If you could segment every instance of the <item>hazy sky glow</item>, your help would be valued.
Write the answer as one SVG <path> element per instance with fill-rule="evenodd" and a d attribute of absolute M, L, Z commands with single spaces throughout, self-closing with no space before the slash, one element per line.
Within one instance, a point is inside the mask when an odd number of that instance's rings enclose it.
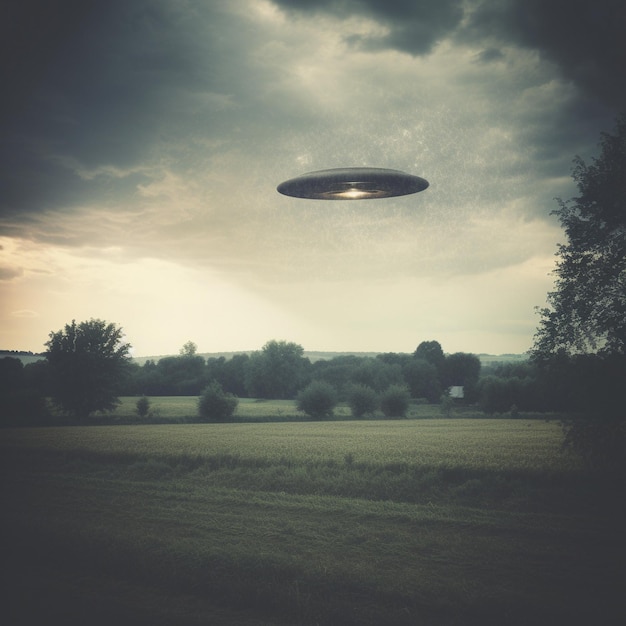
<path fill-rule="evenodd" d="M 203 352 L 258 349 L 269 339 L 296 341 L 307 350 L 411 352 L 423 340 L 438 339 L 446 352 L 522 352 L 529 349 L 538 320 L 533 307 L 544 305 L 561 230 L 551 214 L 556 198 L 576 195 L 570 176 L 573 156 L 597 156 L 600 131 L 612 132 L 615 118 L 626 102 L 625 8 L 622 0 L 348 0 L 340 1 L 274 0 L 21 0 L 10 3 L 3 26 L 3 84 L 0 192 L 0 348 L 41 351 L 49 333 L 74 319 L 102 318 L 122 325 L 136 355 L 174 354 L 189 339 Z M 403 198 L 342 202 L 293 199 L 276 193 L 276 184 L 311 170 L 358 166 L 397 168 L 428 179 L 428 190 Z"/>

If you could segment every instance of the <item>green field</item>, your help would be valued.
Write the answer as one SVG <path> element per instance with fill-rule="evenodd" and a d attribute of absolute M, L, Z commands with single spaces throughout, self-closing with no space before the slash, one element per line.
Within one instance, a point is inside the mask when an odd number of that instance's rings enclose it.
<path fill-rule="evenodd" d="M 245 422 L 277 422 L 308 421 L 306 414 L 297 410 L 295 400 L 273 400 L 240 398 L 234 416 L 234 421 Z M 150 415 L 142 421 L 146 423 L 167 423 L 198 420 L 197 404 L 198 398 L 194 396 L 156 396 L 149 398 L 150 406 Z M 126 396 L 120 398 L 120 404 L 114 411 L 95 415 L 91 421 L 107 423 L 141 423 L 136 410 L 137 397 Z M 436 404 L 429 404 L 418 401 L 412 401 L 406 415 L 407 419 L 430 419 L 442 417 L 442 408 Z M 475 407 L 468 407 L 460 405 L 451 409 L 453 417 L 484 417 L 484 413 Z M 341 402 L 334 410 L 334 419 L 343 420 L 351 418 L 351 412 L 347 404 Z M 558 419 L 558 415 L 548 414 L 528 414 L 530 418 Z M 383 419 L 383 413 L 379 411 L 370 417 L 377 419 Z"/>
<path fill-rule="evenodd" d="M 607 480 L 587 475 L 576 459 L 561 453 L 561 433 L 557 423 L 522 419 L 429 419 L 281 423 L 187 424 L 33 428 L 0 430 L 3 511 L 4 623 L 141 624 L 401 624 L 422 625 L 505 624 L 622 624 L 624 583 L 621 496 Z"/>
<path fill-rule="evenodd" d="M 240 398 L 235 413 L 235 419 L 243 421 L 271 420 L 272 421 L 303 420 L 305 415 L 297 411 L 294 400 L 264 400 Z M 149 398 L 150 404 L 150 412 L 154 418 L 159 418 L 164 420 L 197 418 L 198 413 L 197 408 L 198 398 L 194 396 L 158 396 Z M 119 405 L 115 411 L 108 415 L 113 419 L 137 419 L 136 404 L 138 397 L 121 397 Z M 349 416 L 349 409 L 345 407 L 339 407 L 336 411 L 337 416 Z"/>

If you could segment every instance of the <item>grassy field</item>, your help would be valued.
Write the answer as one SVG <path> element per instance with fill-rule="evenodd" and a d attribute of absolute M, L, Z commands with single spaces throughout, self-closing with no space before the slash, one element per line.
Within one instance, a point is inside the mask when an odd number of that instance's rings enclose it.
<path fill-rule="evenodd" d="M 234 417 L 238 421 L 244 422 L 291 421 L 308 421 L 307 416 L 296 409 L 295 400 L 272 400 L 240 398 Z M 150 416 L 146 419 L 146 423 L 162 421 L 167 422 L 197 419 L 197 396 L 156 396 L 149 398 L 150 406 Z M 138 397 L 120 397 L 120 404 L 114 412 L 96 416 L 105 420 L 123 422 L 138 421 L 136 406 Z M 439 405 L 416 402 L 412 402 L 406 415 L 407 419 L 433 419 L 442 417 L 442 411 Z M 452 417 L 484 417 L 483 412 L 474 407 L 457 406 L 452 409 Z M 341 403 L 334 409 L 334 419 L 342 420 L 351 418 L 350 410 L 346 403 Z M 383 413 L 377 412 L 372 418 L 383 419 Z M 531 416 L 537 418 L 538 413 Z"/>
<path fill-rule="evenodd" d="M 235 415 L 238 420 L 247 421 L 269 420 L 274 421 L 301 420 L 305 418 L 304 414 L 297 411 L 294 400 L 264 400 L 241 398 L 238 403 Z M 198 413 L 197 408 L 198 398 L 194 396 L 158 396 L 149 398 L 150 404 L 150 411 L 153 417 L 164 419 L 182 419 L 197 418 Z M 137 419 L 136 404 L 138 397 L 121 397 L 119 406 L 110 416 L 114 419 Z M 337 416 L 349 416 L 349 408 L 340 406 L 336 411 Z"/>
<path fill-rule="evenodd" d="M 615 486 L 586 474 L 576 460 L 560 451 L 561 434 L 557 424 L 534 420 L 430 419 L 426 420 L 104 426 L 7 429 L 0 431 L 3 516 L 4 624 L 221 624 L 453 625 L 474 624 L 622 624 L 624 583 L 621 498 Z"/>

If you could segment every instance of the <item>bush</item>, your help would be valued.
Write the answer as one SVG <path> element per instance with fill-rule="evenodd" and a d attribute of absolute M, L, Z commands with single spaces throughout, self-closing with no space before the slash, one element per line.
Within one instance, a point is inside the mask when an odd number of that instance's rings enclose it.
<path fill-rule="evenodd" d="M 136 405 L 136 411 L 140 418 L 144 418 L 148 416 L 150 409 L 150 402 L 148 397 L 143 396 L 137 400 Z"/>
<path fill-rule="evenodd" d="M 375 412 L 379 405 L 378 396 L 372 388 L 366 385 L 356 384 L 349 388 L 347 395 L 347 399 L 353 416 L 359 418 L 366 414 L 370 414 Z"/>
<path fill-rule="evenodd" d="M 312 382 L 303 390 L 298 394 L 297 401 L 297 407 L 299 411 L 303 411 L 312 418 L 321 419 L 325 417 L 332 417 L 334 408 L 337 403 L 337 395 L 334 387 L 325 381 L 317 380 Z"/>
<path fill-rule="evenodd" d="M 402 385 L 392 385 L 381 395 L 380 402 L 380 408 L 386 417 L 404 417 L 408 409 L 410 400 L 410 394 L 408 388 Z"/>
<path fill-rule="evenodd" d="M 224 391 L 221 385 L 216 381 L 212 381 L 204 390 L 198 401 L 198 412 L 200 417 L 205 421 L 222 422 L 231 420 L 238 404 L 238 399 L 232 394 Z"/>

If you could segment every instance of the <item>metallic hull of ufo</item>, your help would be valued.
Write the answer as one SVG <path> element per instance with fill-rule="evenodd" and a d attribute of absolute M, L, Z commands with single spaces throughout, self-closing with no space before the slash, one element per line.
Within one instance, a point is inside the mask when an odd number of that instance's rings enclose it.
<path fill-rule="evenodd" d="M 401 196 L 416 193 L 426 189 L 429 185 L 428 181 L 420 177 L 397 170 L 381 168 L 364 168 L 354 167 L 314 171 L 286 181 L 277 186 L 277 191 L 284 195 L 300 198 L 328 200 L 341 200 L 372 199 Z"/>

